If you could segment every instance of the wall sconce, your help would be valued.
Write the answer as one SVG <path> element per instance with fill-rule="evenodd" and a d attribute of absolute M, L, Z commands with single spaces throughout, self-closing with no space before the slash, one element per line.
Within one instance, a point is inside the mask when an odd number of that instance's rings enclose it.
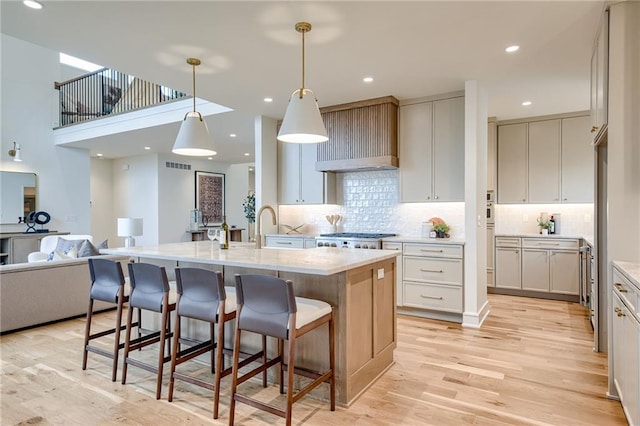
<path fill-rule="evenodd" d="M 20 144 L 19 144 L 14 141 L 13 144 L 13 149 L 8 150 L 8 154 L 12 157 L 13 157 L 13 161 L 18 162 L 22 162 L 21 155 L 21 149 Z"/>
<path fill-rule="evenodd" d="M 117 233 L 119 237 L 125 237 L 125 247 L 135 247 L 135 241 L 134 236 L 141 236 L 143 233 L 143 218 L 117 218 Z"/>

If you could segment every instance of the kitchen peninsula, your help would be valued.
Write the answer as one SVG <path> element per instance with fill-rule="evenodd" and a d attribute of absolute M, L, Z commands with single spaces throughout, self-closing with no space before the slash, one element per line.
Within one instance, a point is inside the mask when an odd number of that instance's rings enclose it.
<path fill-rule="evenodd" d="M 293 281 L 296 296 L 318 299 L 332 304 L 335 314 L 336 362 L 336 402 L 347 407 L 393 364 L 393 352 L 396 346 L 395 291 L 396 261 L 397 252 L 385 250 L 346 250 L 338 248 L 288 249 L 270 248 L 256 249 L 253 243 L 231 243 L 229 250 L 220 250 L 218 242 L 200 241 L 101 250 L 102 253 L 130 256 L 137 261 L 164 265 L 171 276 L 173 267 L 200 267 L 222 271 L 226 285 L 235 286 L 234 274 L 257 273 L 273 275 Z M 329 367 L 325 349 L 328 344 L 327 334 L 321 331 L 312 333 L 299 341 L 296 351 L 302 365 L 321 370 Z M 328 390 L 321 386 L 319 396 L 326 397 Z"/>

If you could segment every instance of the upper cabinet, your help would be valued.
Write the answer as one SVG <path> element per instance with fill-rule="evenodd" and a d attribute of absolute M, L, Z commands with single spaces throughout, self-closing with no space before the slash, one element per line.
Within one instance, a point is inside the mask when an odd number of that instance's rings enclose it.
<path fill-rule="evenodd" d="M 542 203 L 574 203 L 593 202 L 593 176 L 594 170 L 593 149 L 589 142 L 589 116 L 578 116 L 503 125 L 498 126 L 498 202 L 503 204 Z"/>
<path fill-rule="evenodd" d="M 608 80 L 608 29 L 609 13 L 607 10 L 603 15 L 601 23 L 599 27 L 597 39 L 595 41 L 591 61 L 591 106 L 590 110 L 591 122 L 591 133 L 593 142 L 597 141 L 604 132 L 607 126 L 608 118 L 607 104 L 608 94 L 607 84 Z"/>
<path fill-rule="evenodd" d="M 400 202 L 459 201 L 464 201 L 464 96 L 400 106 L 400 144 L 399 148 L 400 158 Z"/>
<path fill-rule="evenodd" d="M 334 173 L 316 172 L 317 144 L 298 144 L 278 142 L 278 190 L 279 204 L 312 204 L 335 203 L 335 195 L 336 189 Z"/>
<path fill-rule="evenodd" d="M 487 151 L 487 191 L 495 191 L 496 187 L 496 160 L 497 138 L 497 125 L 495 121 L 489 121 L 488 124 Z"/>

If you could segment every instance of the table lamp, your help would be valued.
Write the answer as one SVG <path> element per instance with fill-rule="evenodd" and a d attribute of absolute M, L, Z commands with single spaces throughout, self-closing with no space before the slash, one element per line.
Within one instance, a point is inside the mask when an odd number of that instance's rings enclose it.
<path fill-rule="evenodd" d="M 125 237 L 125 247 L 135 247 L 135 241 L 134 236 L 141 236 L 143 233 L 143 218 L 118 218 L 117 227 L 117 233 L 119 237 Z"/>

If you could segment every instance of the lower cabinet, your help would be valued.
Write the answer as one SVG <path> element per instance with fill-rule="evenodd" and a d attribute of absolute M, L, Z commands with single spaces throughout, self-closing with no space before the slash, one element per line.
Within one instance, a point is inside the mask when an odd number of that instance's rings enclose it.
<path fill-rule="evenodd" d="M 579 239 L 554 237 L 532 238 L 508 237 L 496 237 L 495 262 L 495 289 L 521 290 L 525 296 L 529 292 L 536 292 L 537 296 L 553 298 L 564 298 L 569 295 L 569 300 L 579 296 L 580 270 Z"/>
<path fill-rule="evenodd" d="M 52 231 L 45 233 L 0 233 L 0 264 L 8 264 L 27 263 L 29 254 L 33 252 L 39 251 L 41 241 L 45 236 L 54 235 L 68 234 L 68 232 L 64 233 L 60 233 L 56 231 Z"/>
<path fill-rule="evenodd" d="M 403 245 L 402 290 L 402 307 L 398 312 L 407 314 L 447 320 L 458 322 L 462 322 L 463 304 L 463 246 L 459 244 L 450 244 L 406 242 Z"/>
<path fill-rule="evenodd" d="M 295 248 L 300 249 L 311 248 L 316 247 L 315 238 L 310 236 L 298 235 L 267 235 L 265 238 L 265 247 L 282 248 Z"/>
<path fill-rule="evenodd" d="M 614 284 L 612 290 L 612 326 L 611 347 L 613 352 L 610 356 L 613 379 L 615 390 L 622 404 L 625 415 L 630 425 L 638 425 L 640 421 L 640 306 L 640 287 L 631 283 L 618 266 L 614 263 Z"/>

